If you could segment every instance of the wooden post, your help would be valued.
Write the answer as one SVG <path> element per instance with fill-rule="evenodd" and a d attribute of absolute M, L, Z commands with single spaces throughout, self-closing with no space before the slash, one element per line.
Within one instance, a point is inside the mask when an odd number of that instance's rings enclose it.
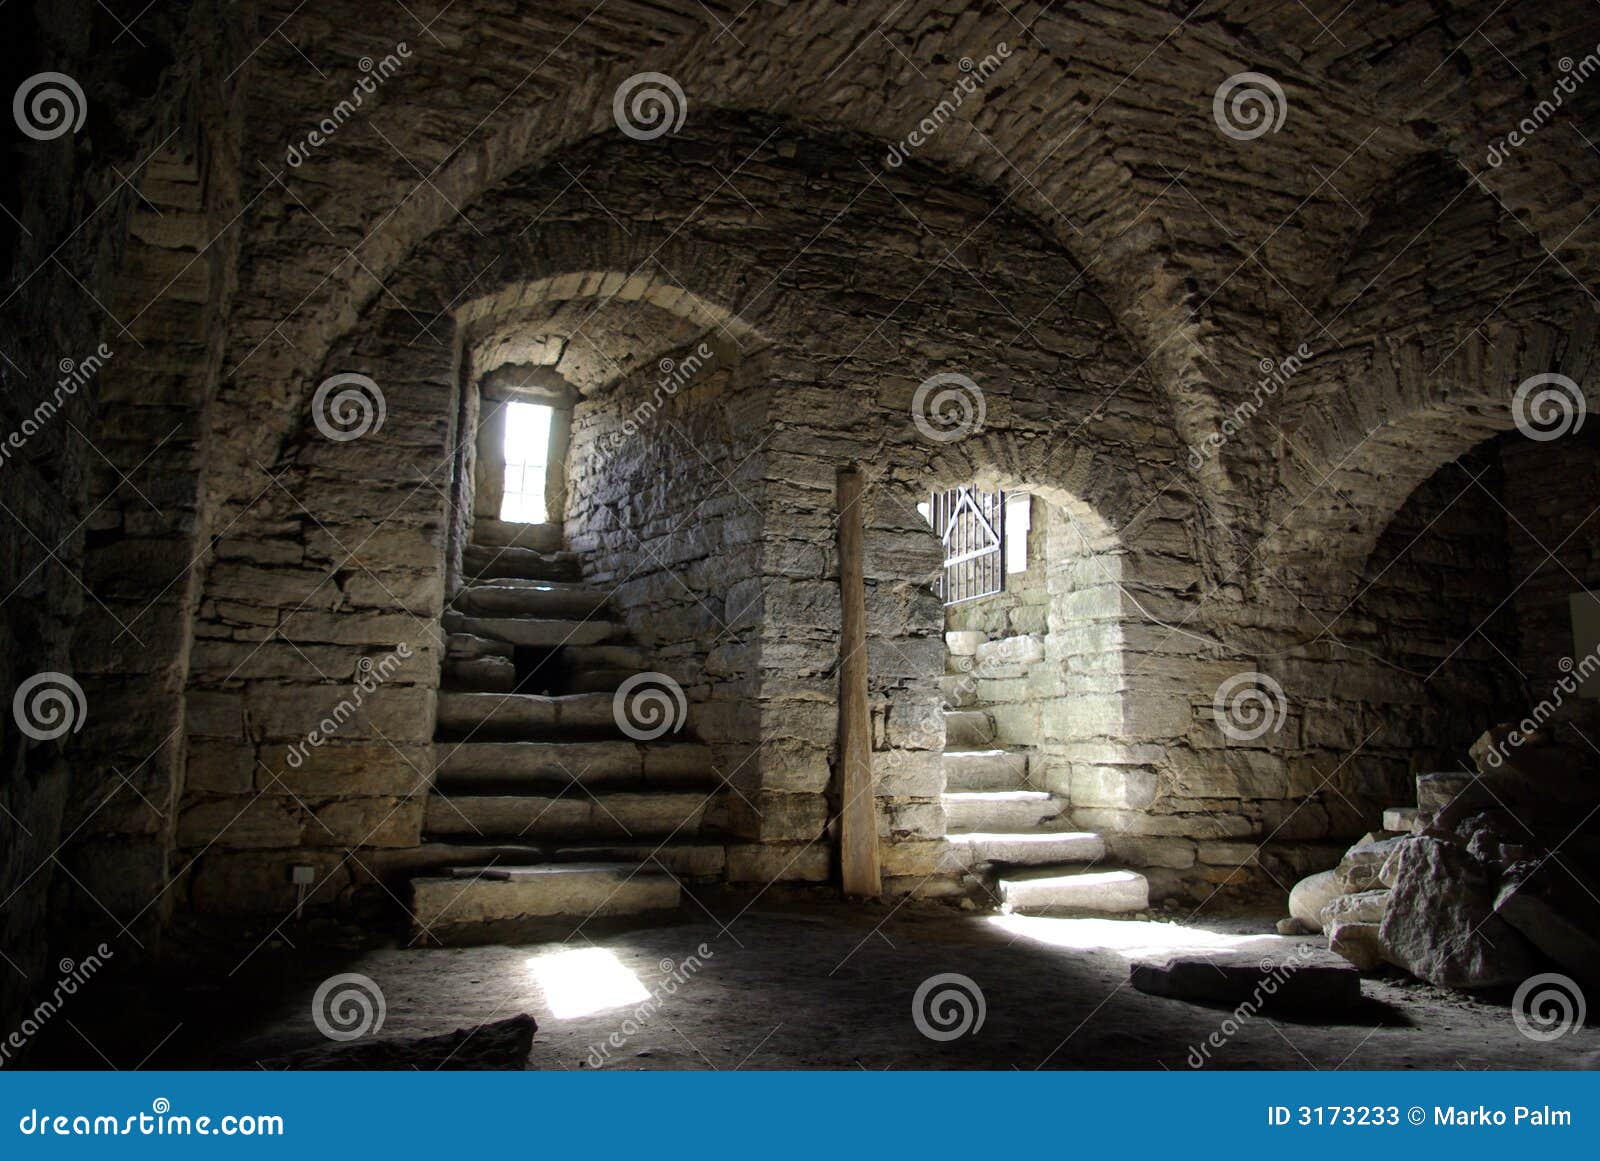
<path fill-rule="evenodd" d="M 839 685 L 839 754 L 841 777 L 840 847 L 843 888 L 847 896 L 876 897 L 882 893 L 871 754 L 871 727 L 868 691 L 862 502 L 863 480 L 858 468 L 840 470 L 837 483 L 838 534 L 841 610 Z"/>

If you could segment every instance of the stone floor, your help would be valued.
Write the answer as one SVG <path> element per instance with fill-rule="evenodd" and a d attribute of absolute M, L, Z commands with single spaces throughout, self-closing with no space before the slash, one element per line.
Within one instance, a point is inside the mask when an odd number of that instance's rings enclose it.
<path fill-rule="evenodd" d="M 425 1036 L 527 1012 L 540 1023 L 530 1064 L 533 1068 L 732 1069 L 1096 1068 L 1185 1070 L 1197 1059 L 1217 1068 L 1574 1068 L 1600 1046 L 1600 1032 L 1592 1027 L 1553 1043 L 1534 1043 L 1518 1033 L 1503 999 L 1467 997 L 1398 978 L 1365 980 L 1363 1006 L 1329 1022 L 1254 1017 L 1235 1030 L 1228 1011 L 1142 994 L 1128 986 L 1128 957 L 1155 950 L 1227 946 L 1268 933 L 1275 915 L 1248 913 L 1188 922 L 963 915 L 945 907 L 759 906 L 743 912 L 559 942 L 442 950 L 383 948 L 325 957 L 313 970 L 304 961 L 305 938 L 291 968 L 271 965 L 289 949 L 266 945 L 231 970 L 192 982 L 184 1009 L 142 1013 L 148 1023 L 138 1031 L 106 1011 L 106 1037 L 95 1032 L 97 1016 L 85 1012 L 57 1044 L 53 1062 L 94 1068 L 106 1064 L 178 1067 L 241 1066 L 296 1048 L 327 1044 L 310 1018 L 316 984 L 335 972 L 359 972 L 377 982 L 386 1002 L 383 1036 Z M 974 1031 L 942 1042 L 921 1033 L 913 1016 L 913 999 L 925 979 L 960 972 L 982 991 L 985 1019 Z M 1213 1032 L 1224 1042 L 1197 1056 Z"/>

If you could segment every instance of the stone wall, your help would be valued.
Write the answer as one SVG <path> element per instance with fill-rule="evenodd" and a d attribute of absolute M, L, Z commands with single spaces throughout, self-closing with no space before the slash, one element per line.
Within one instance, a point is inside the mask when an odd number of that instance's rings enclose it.
<path fill-rule="evenodd" d="M 122 953 L 150 937 L 149 924 L 124 942 L 125 923 L 160 909 L 162 843 L 159 838 L 130 865 L 115 858 L 79 860 L 69 844 L 100 799 L 82 800 L 86 785 L 103 793 L 123 786 L 109 753 L 128 760 L 120 773 L 138 781 L 146 756 L 156 766 L 146 788 L 170 794 L 174 770 L 162 730 L 123 720 L 127 703 L 97 684 L 96 670 L 119 662 L 84 650 L 76 631 L 99 616 L 108 560 L 92 561 L 113 512 L 138 507 L 134 536 L 183 537 L 195 501 L 187 451 L 159 453 L 160 424 L 107 427 L 109 373 L 140 361 L 139 340 L 161 318 L 214 353 L 221 333 L 204 333 L 188 287 L 145 281 L 155 270 L 124 270 L 124 258 L 142 244 L 130 237 L 144 188 L 156 203 L 177 209 L 174 237 L 142 240 L 156 249 L 182 250 L 198 230 L 226 223 L 239 162 L 230 71 L 251 31 L 252 8 L 204 3 L 159 5 L 131 38 L 105 6 L 71 1 L 11 10 L 3 52 L 11 92 L 38 72 L 66 73 L 82 93 L 65 114 L 84 118 L 77 129 L 38 140 L 7 121 L 7 163 L 0 167 L 0 200 L 7 208 L 0 249 L 7 288 L 0 314 L 0 438 L 8 442 L 0 480 L 0 555 L 5 585 L 0 607 L 0 652 L 7 658 L 0 694 L 8 710 L 20 684 L 45 673 L 63 674 L 85 690 L 82 705 L 57 704 L 78 731 L 38 741 L 7 724 L 0 741 L 0 948 L 7 966 L 0 1016 L 8 1027 L 54 979 L 52 941 L 69 957 L 107 939 Z M 187 555 L 176 561 L 146 558 L 115 579 L 130 586 L 173 580 Z M 190 164 L 208 157 L 194 193 L 169 202 L 171 170 L 156 155 Z M 222 240 L 204 277 L 219 295 L 228 286 L 232 245 Z M 181 642 L 181 618 L 153 617 L 145 634 Z M 171 488 L 134 468 L 147 460 L 157 468 L 176 468 Z M 186 351 L 171 375 L 184 378 L 206 357 Z M 69 878 L 73 867 L 89 877 L 85 890 Z M 124 639 L 118 657 L 136 652 Z"/>
<path fill-rule="evenodd" d="M 757 575 L 765 513 L 759 437 L 768 403 L 760 381 L 759 355 L 744 363 L 735 347 L 705 338 L 666 353 L 645 371 L 581 401 L 575 409 L 568 461 L 566 534 L 568 546 L 580 555 L 585 580 L 610 594 L 610 604 L 644 654 L 642 669 L 664 673 L 681 686 L 690 704 L 685 730 L 711 744 L 718 771 L 743 793 L 750 783 L 742 774 L 758 739 L 751 698 L 755 682 Z"/>
<path fill-rule="evenodd" d="M 82 739 L 84 784 L 121 794 L 76 867 L 136 894 L 162 881 L 169 837 L 181 849 L 185 906 L 286 909 L 289 864 L 315 865 L 319 900 L 367 878 L 380 853 L 416 843 L 416 792 L 429 773 L 436 641 L 463 370 L 535 359 L 587 393 L 598 432 L 611 389 L 640 396 L 649 362 L 712 330 L 741 351 L 735 378 L 680 413 L 684 429 L 716 450 L 704 464 L 658 435 L 617 471 L 637 487 L 579 515 L 598 579 L 653 568 L 618 599 L 656 661 L 692 681 L 700 727 L 730 744 L 753 735 L 740 833 L 768 845 L 740 873 L 819 879 L 827 873 L 837 612 L 832 493 L 841 465 L 868 468 L 872 678 L 886 850 L 895 890 L 926 884 L 941 831 L 936 720 L 943 616 L 926 592 L 930 539 L 907 501 L 944 482 L 1042 488 L 1089 533 L 1095 581 L 1069 552 L 1049 578 L 1045 677 L 1070 691 L 1041 727 L 1081 822 L 1110 831 L 1136 866 L 1141 842 L 1178 840 L 1197 849 L 1149 857 L 1225 868 L 1244 838 L 1299 842 L 1356 825 L 1314 797 L 1333 772 L 1353 802 L 1391 794 L 1403 765 L 1451 753 L 1458 732 L 1395 666 L 1435 650 L 1484 591 L 1459 558 L 1476 531 L 1447 518 L 1423 537 L 1416 570 L 1380 577 L 1384 529 L 1397 541 L 1441 496 L 1395 516 L 1428 476 L 1509 425 L 1509 394 L 1527 374 L 1560 370 L 1595 392 L 1591 251 L 1578 237 L 1595 160 L 1577 135 L 1555 132 L 1491 173 L 1476 163 L 1484 135 L 1522 115 L 1526 85 L 1501 83 L 1503 51 L 1542 78 L 1594 19 L 1581 5 L 1555 5 L 1508 47 L 1457 35 L 1453 13 L 1412 2 L 1283 68 L 1292 128 L 1251 142 L 1220 139 L 1205 94 L 1259 43 L 1300 43 L 1305 18 L 1295 5 L 1232 22 L 1199 18 L 1169 44 L 1170 12 L 1125 0 L 1039 15 L 1026 38 L 1004 9 L 947 17 L 913 1 L 863 39 L 859 11 L 820 0 L 736 15 L 765 46 L 761 67 L 689 5 L 598 24 L 559 0 L 544 15 L 572 31 L 535 85 L 524 82 L 550 27 L 447 10 L 360 116 L 303 164 L 282 165 L 283 146 L 345 96 L 357 60 L 395 47 L 362 4 L 333 0 L 258 42 L 251 7 L 159 6 L 135 50 L 89 7 L 68 4 L 8 50 L 32 68 L 72 67 L 92 96 L 89 136 L 33 151 L 4 180 L 28 227 L 9 263 L 32 288 L 0 330 L 8 387 L 97 348 L 119 268 L 131 289 L 170 271 L 176 298 L 144 321 L 169 341 L 117 366 L 126 410 L 95 421 L 87 395 L 63 413 L 84 431 L 128 432 L 89 492 L 89 455 L 55 427 L 6 466 L 17 581 L 0 627 L 7 656 L 70 671 L 70 622 L 85 603 L 148 608 L 153 650 L 137 657 L 93 618 L 79 632 L 96 701 L 136 681 L 140 715 L 103 714 Z M 7 945 L 39 925 L 41 877 L 69 791 L 63 751 L 5 736 L 3 803 L 31 836 L 7 848 Z M 619 136 L 605 93 L 643 67 L 672 73 L 692 97 L 687 126 L 649 143 Z M 947 91 L 956 60 L 1007 41 L 1014 52 L 983 98 L 903 164 L 882 157 Z M 369 373 L 386 394 L 386 426 L 350 442 L 319 432 L 310 398 L 329 374 Z M 984 394 L 982 429 L 946 446 L 908 423 L 918 384 L 939 373 L 966 374 Z M 1244 743 L 1218 731 L 1212 696 L 1239 673 L 1264 673 L 1286 690 L 1282 725 Z M 375 657 L 406 643 L 411 665 L 297 768 L 285 759 Z M 122 255 L 134 194 L 109 169 L 164 141 L 180 106 L 207 126 L 172 145 L 176 168 L 153 178 L 138 249 Z M 1191 451 L 1252 393 L 1260 364 L 1305 342 L 1310 364 L 1197 465 Z M 115 490 L 170 407 L 182 413 L 152 515 Z M 660 530 L 673 480 L 707 490 L 704 543 Z M 751 620 L 731 654 L 696 642 L 698 602 Z M 1531 674 L 1558 644 L 1544 603 L 1525 639 Z M 187 270 L 200 214 L 233 230 Z M 758 512 L 730 535 L 727 466 Z M 1430 585 L 1471 587 L 1449 617 L 1424 608 Z M 1562 517 L 1541 481 L 1531 509 L 1556 538 Z M 1562 563 L 1589 578 L 1593 541 L 1581 534 Z M 120 780 L 142 737 L 157 760 L 129 776 L 138 804 Z M 629 532 L 666 556 L 660 567 L 622 550 Z M 1175 58 L 1128 85 L 1151 44 Z M 492 316 L 510 327 L 475 347 L 474 323 Z M 757 374 L 743 345 L 754 335 L 771 347 Z M 696 610 L 661 580 L 686 574 Z M 1368 576 L 1367 609 L 1346 610 Z"/>
<path fill-rule="evenodd" d="M 1524 709 L 1548 697 L 1569 668 L 1562 661 L 1580 661 L 1574 650 L 1570 596 L 1581 591 L 1600 592 L 1600 520 L 1595 519 L 1591 498 L 1600 497 L 1600 435 L 1591 416 L 1587 426 L 1556 441 L 1543 443 L 1507 436 L 1497 443 L 1505 482 L 1503 498 L 1513 517 L 1508 520 L 1508 571 L 1517 587 L 1510 600 L 1518 631 L 1516 665 L 1523 680 Z"/>
<path fill-rule="evenodd" d="M 288 913 L 297 899 L 290 868 L 313 867 L 312 904 L 331 902 L 380 877 L 384 852 L 418 845 L 425 793 L 431 784 L 450 488 L 458 447 L 458 347 L 453 341 L 415 344 L 413 319 L 398 310 L 331 355 L 323 375 L 366 374 L 382 393 L 381 424 L 373 395 L 355 426 L 339 425 L 331 396 L 308 402 L 299 431 L 274 465 L 258 465 L 259 501 L 219 538 L 197 619 L 187 695 L 188 775 L 176 834 L 182 902 L 193 910 Z"/>

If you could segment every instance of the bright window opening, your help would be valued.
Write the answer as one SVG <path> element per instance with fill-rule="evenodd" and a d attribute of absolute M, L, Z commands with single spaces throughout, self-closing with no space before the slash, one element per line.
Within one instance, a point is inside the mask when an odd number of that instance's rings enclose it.
<path fill-rule="evenodd" d="M 544 523 L 549 518 L 546 503 L 546 479 L 548 466 L 552 409 L 548 406 L 513 402 L 505 405 L 504 488 L 500 517 L 503 521 L 523 523 Z"/>

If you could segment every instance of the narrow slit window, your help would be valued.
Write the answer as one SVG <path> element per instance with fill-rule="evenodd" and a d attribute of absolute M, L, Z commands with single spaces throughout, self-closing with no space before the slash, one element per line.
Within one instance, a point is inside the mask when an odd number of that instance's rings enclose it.
<path fill-rule="evenodd" d="M 542 523 L 547 522 L 546 490 L 552 409 L 548 406 L 513 402 L 506 405 L 504 455 L 504 487 L 500 519 L 507 522 Z"/>

